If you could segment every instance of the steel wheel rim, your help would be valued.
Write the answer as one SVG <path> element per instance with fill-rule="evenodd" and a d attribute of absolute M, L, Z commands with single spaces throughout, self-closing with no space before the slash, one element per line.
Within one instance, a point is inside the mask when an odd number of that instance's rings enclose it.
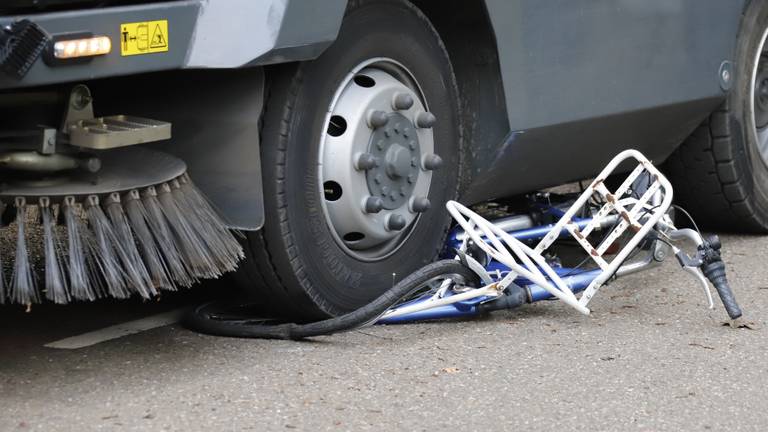
<path fill-rule="evenodd" d="M 432 173 L 424 168 L 423 155 L 434 153 L 434 137 L 431 128 L 416 128 L 413 120 L 418 113 L 428 113 L 426 98 L 412 73 L 400 63 L 388 58 L 372 58 L 357 65 L 341 81 L 328 106 L 319 141 L 318 164 L 318 184 L 323 215 L 336 244 L 349 256 L 361 261 L 371 262 L 385 259 L 395 253 L 409 237 L 420 220 L 420 214 L 413 209 L 413 199 L 428 196 Z M 375 148 L 373 138 L 380 137 L 383 129 L 372 126 L 372 111 L 384 111 L 392 121 L 384 128 L 398 131 L 386 140 L 385 154 L 380 154 L 375 168 L 361 169 L 359 155 Z M 383 170 L 392 167 L 401 187 L 371 192 L 376 187 L 370 170 Z M 398 93 L 410 94 L 413 100 L 412 108 L 397 110 L 392 98 Z M 371 213 L 366 200 L 374 195 L 383 200 L 388 207 L 398 206 Z M 395 149 L 411 158 L 395 157 L 391 164 L 389 157 L 396 145 L 401 145 Z M 400 216 L 406 221 L 403 229 L 388 229 L 396 225 L 391 219 L 401 222 L 396 215 Z M 411 141 L 417 141 L 416 149 L 407 143 Z M 361 80 L 361 76 L 369 78 L 373 82 Z M 391 180 L 387 173 L 385 184 Z M 412 166 L 418 158 L 417 167 Z M 398 130 L 393 125 L 402 125 Z M 385 111 L 384 105 L 391 108 Z"/>
<path fill-rule="evenodd" d="M 748 119 L 749 123 L 757 149 L 764 163 L 768 166 L 768 46 L 765 45 L 768 38 L 768 28 L 766 28 L 762 34 L 758 48 L 753 59 L 754 63 L 750 78 L 749 97 L 748 109 L 749 109 Z"/>

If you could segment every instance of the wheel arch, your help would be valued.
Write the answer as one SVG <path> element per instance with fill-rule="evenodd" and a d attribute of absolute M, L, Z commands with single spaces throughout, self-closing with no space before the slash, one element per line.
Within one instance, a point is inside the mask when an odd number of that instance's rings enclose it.
<path fill-rule="evenodd" d="M 497 44 L 492 24 L 484 1 L 448 0 L 411 0 L 427 17 L 436 29 L 447 49 L 458 85 L 462 104 L 462 124 L 464 136 L 465 156 L 470 159 L 474 153 L 492 149 L 505 138 L 509 131 L 509 125 Z M 473 160 L 465 160 L 461 177 L 461 193 L 472 182 Z"/>
<path fill-rule="evenodd" d="M 442 0 L 410 0 L 430 21 L 440 36 L 447 50 L 456 78 L 461 100 L 461 118 L 465 161 L 462 166 L 460 194 L 471 184 L 474 162 L 470 160 L 475 152 L 489 151 L 503 141 L 509 130 L 506 102 L 504 95 L 497 44 L 491 21 L 484 1 Z M 263 221 L 263 210 L 261 206 L 244 212 L 238 205 L 221 203 L 221 207 L 238 220 L 237 226 L 242 229 L 260 228 Z M 285 73 L 285 68 L 291 66 L 291 62 L 262 66 L 263 91 L 255 98 L 251 96 L 247 98 L 258 106 L 263 104 L 263 109 L 268 109 L 270 96 L 270 83 L 275 74 Z M 256 224 L 245 224 L 249 214 L 258 216 Z M 254 147 L 272 145 L 257 138 L 253 141 Z M 230 100 L 246 100 L 246 93 L 240 96 L 230 95 Z M 252 170 L 260 177 L 261 166 Z M 259 184 L 256 197 L 261 198 L 261 188 Z M 249 151 L 255 152 L 252 146 Z"/>
<path fill-rule="evenodd" d="M 485 2 L 480 0 L 467 1 L 463 0 L 410 0 L 429 20 L 442 39 L 451 61 L 462 101 L 462 125 L 466 158 L 471 158 L 474 150 L 478 152 L 490 151 L 503 141 L 509 132 L 509 123 L 496 38 Z M 460 191 L 464 191 L 471 182 L 474 163 L 470 160 L 464 160 Z M 281 64 L 265 66 L 266 84 L 266 97 L 268 100 L 270 77 L 276 73 L 281 73 Z"/>

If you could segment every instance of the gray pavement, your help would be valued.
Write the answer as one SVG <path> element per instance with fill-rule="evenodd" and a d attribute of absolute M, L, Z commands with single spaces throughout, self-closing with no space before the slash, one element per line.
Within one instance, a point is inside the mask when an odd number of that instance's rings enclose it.
<path fill-rule="evenodd" d="M 592 303 L 593 315 L 585 318 L 557 302 L 546 302 L 472 321 L 381 327 L 302 342 L 223 339 L 198 335 L 173 325 L 75 350 L 59 350 L 42 347 L 47 342 L 161 311 L 192 301 L 183 295 L 158 304 L 119 303 L 63 308 L 37 308 L 27 315 L 8 307 L 0 308 L 0 431 L 165 430 L 180 431 L 349 430 L 622 430 L 763 431 L 768 429 L 768 344 L 764 320 L 768 311 L 768 237 L 725 237 L 723 242 L 732 284 L 752 329 L 723 327 L 726 315 L 719 303 L 714 311 L 705 310 L 701 288 L 672 261 L 642 274 L 629 276 L 604 288 Z"/>

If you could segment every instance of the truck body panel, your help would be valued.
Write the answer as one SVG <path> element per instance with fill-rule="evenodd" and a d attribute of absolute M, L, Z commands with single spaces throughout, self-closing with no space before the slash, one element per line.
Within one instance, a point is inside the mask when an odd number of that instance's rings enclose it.
<path fill-rule="evenodd" d="M 662 162 L 725 96 L 719 77 L 721 62 L 732 61 L 744 2 L 698 1 L 694 0 L 604 1 L 576 2 L 572 1 L 486 0 L 488 11 L 496 35 L 511 135 L 501 143 L 479 143 L 472 161 L 473 181 L 464 199 L 475 201 L 517 193 L 587 177 L 621 149 L 638 148 L 657 162 Z"/>
<path fill-rule="evenodd" d="M 732 59 L 745 0 L 728 1 L 668 0 L 616 0 L 582 1 L 486 0 L 484 4 L 495 35 L 499 66 L 498 78 L 504 86 L 497 105 L 506 105 L 506 116 L 494 116 L 494 130 L 507 130 L 506 139 L 468 142 L 469 181 L 461 199 L 469 203 L 515 194 L 588 177 L 620 149 L 637 148 L 659 163 L 725 98 L 718 75 L 721 64 Z M 121 23 L 168 19 L 168 52 L 123 57 L 117 44 L 110 54 L 79 64 L 51 67 L 40 58 L 22 80 L 0 75 L 0 89 L 32 88 L 44 85 L 82 82 L 95 83 L 107 114 L 130 109 L 133 114 L 166 116 L 176 124 L 176 137 L 164 149 L 183 156 L 200 175 L 199 182 L 237 228 L 258 229 L 264 219 L 260 193 L 253 190 L 261 174 L 258 158 L 258 121 L 252 110 L 264 105 L 263 70 L 251 75 L 224 71 L 206 78 L 185 80 L 185 69 L 234 69 L 317 58 L 338 34 L 347 2 L 343 0 L 180 0 L 98 8 L 38 11 L 22 15 L 0 17 L 0 24 L 4 25 L 28 17 L 52 35 L 85 31 L 121 40 Z M 181 130 L 206 120 L 220 141 L 238 142 L 229 146 L 189 145 L 200 140 Z M 179 69 L 179 75 L 150 80 L 145 92 L 130 84 L 135 74 Z M 210 115 L 216 112 L 236 113 L 239 109 L 248 114 L 237 116 L 237 128 L 227 128 L 228 117 Z M 217 80 L 228 80 L 228 73 L 235 74 L 226 91 L 216 92 Z M 196 104 L 189 104 L 187 94 L 193 99 L 201 84 L 209 86 Z M 441 30 L 455 32 L 443 38 L 449 41 L 465 30 L 459 26 Z M 162 91 L 168 85 L 190 86 L 186 90 Z M 468 87 L 479 91 L 485 84 L 479 82 Z M 207 161 L 216 161 L 217 167 L 203 168 Z M 92 80 L 127 75 L 125 79 Z M 237 180 L 227 172 L 240 172 Z M 252 127 L 242 126 L 252 120 Z"/>
<path fill-rule="evenodd" d="M 0 17 L 0 25 L 5 26 L 17 20 L 30 19 L 51 35 L 75 34 L 83 32 L 108 36 L 113 42 L 112 52 L 84 63 L 53 67 L 47 65 L 41 57 L 21 81 L 0 74 L 0 89 L 34 86 L 174 69 L 219 68 L 232 68 L 313 59 L 331 44 L 338 32 L 347 0 L 330 0 L 319 2 L 288 0 L 182 0 L 123 6 L 57 11 Z M 122 56 L 119 43 L 123 43 L 122 24 L 157 20 L 168 20 L 168 50 L 162 53 Z"/>

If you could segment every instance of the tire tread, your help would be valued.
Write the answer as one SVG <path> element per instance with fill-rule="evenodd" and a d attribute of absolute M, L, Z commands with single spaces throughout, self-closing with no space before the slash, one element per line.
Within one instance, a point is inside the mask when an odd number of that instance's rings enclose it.
<path fill-rule="evenodd" d="M 683 207 L 690 211 L 700 225 L 708 227 L 713 227 L 754 232 L 763 232 L 766 225 L 749 201 L 751 182 L 739 171 L 733 142 L 734 138 L 729 119 L 731 114 L 725 102 L 701 124 L 667 160 L 666 167 L 674 186 L 677 200 Z"/>

